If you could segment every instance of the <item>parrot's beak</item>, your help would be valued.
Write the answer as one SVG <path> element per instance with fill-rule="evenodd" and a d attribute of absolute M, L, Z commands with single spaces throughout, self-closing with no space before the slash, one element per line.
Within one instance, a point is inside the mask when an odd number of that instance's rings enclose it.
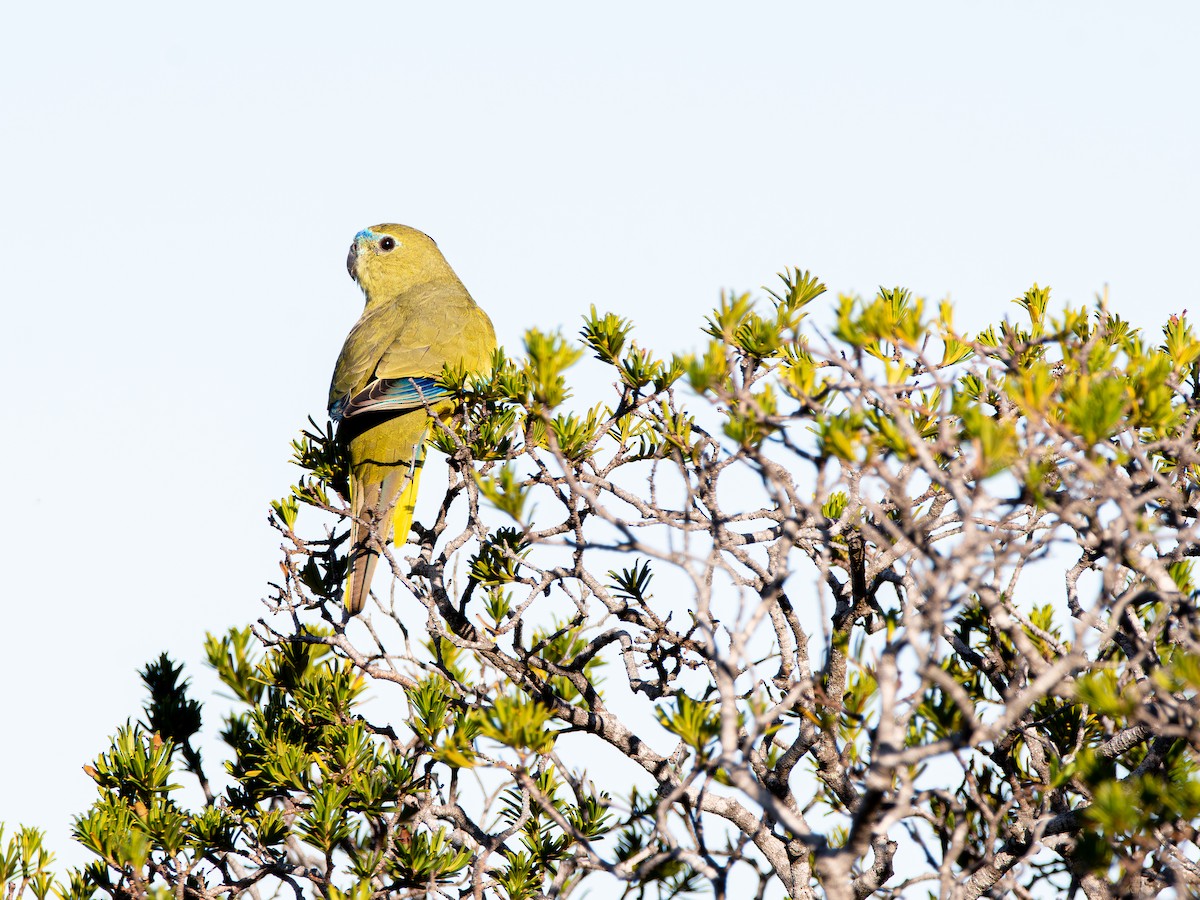
<path fill-rule="evenodd" d="M 356 271 L 356 267 L 358 256 L 358 242 L 357 238 L 351 245 L 347 258 L 347 269 L 350 277 L 357 282 L 358 278 Z"/>

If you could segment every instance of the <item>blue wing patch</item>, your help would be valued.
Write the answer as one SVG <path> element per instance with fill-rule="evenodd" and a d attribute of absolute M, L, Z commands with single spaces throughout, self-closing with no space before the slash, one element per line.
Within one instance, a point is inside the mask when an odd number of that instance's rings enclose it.
<path fill-rule="evenodd" d="M 449 396 L 450 392 L 433 377 L 407 377 L 403 378 L 376 380 L 358 393 L 341 397 L 330 406 L 329 413 L 335 423 L 365 413 L 390 411 L 397 412 L 420 408 L 427 403 L 432 403 Z"/>

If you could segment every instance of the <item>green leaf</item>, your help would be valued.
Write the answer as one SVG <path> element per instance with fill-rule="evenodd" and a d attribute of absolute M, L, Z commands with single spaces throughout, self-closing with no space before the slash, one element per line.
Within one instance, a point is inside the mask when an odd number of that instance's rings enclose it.
<path fill-rule="evenodd" d="M 596 358 L 614 365 L 620 356 L 633 325 L 629 320 L 608 312 L 600 317 L 593 303 L 585 320 L 581 335 L 587 345 L 595 352 Z"/>
<path fill-rule="evenodd" d="M 583 355 L 583 349 L 569 346 L 561 334 L 547 334 L 536 329 L 526 331 L 524 344 L 527 358 L 521 372 L 529 379 L 530 391 L 534 400 L 548 409 L 552 409 L 562 403 L 569 395 L 563 373 Z"/>
<path fill-rule="evenodd" d="M 489 707 L 485 708 L 481 731 L 481 735 L 518 750 L 528 750 L 540 754 L 548 753 L 553 746 L 557 733 L 548 727 L 553 714 L 545 705 L 519 694 L 510 694 L 497 697 Z"/>
<path fill-rule="evenodd" d="M 475 472 L 475 479 L 483 495 L 499 510 L 519 522 L 524 521 L 526 504 L 532 485 L 523 481 L 517 476 L 515 466 L 504 465 L 499 467 L 490 476 Z"/>
<path fill-rule="evenodd" d="M 296 824 L 297 832 L 301 839 L 329 855 L 340 842 L 349 839 L 354 831 L 347 806 L 350 790 L 347 786 L 325 783 L 316 788 L 311 795 L 311 804 L 298 819 Z"/>
<path fill-rule="evenodd" d="M 706 753 L 709 744 L 716 738 L 720 731 L 720 714 L 715 701 L 696 701 L 682 691 L 674 696 L 674 709 L 661 706 L 656 709 L 656 716 L 663 727 L 680 737 L 685 743 L 700 753 Z"/>

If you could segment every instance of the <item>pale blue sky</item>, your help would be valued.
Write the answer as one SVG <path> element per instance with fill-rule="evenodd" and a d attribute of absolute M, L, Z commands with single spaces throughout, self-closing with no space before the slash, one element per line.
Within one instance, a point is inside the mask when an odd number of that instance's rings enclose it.
<path fill-rule="evenodd" d="M 11 404 L 0 463 L 9 483 L 0 539 L 9 627 L 0 665 L 5 740 L 0 741 L 0 819 L 44 826 L 66 857 L 69 819 L 92 799 L 92 785 L 80 769 L 142 701 L 135 669 L 164 649 L 188 663 L 202 689 L 213 683 L 198 664 L 203 633 L 256 619 L 265 582 L 279 573 L 265 506 L 292 482 L 288 443 L 308 414 L 322 414 L 331 364 L 362 302 L 343 265 L 353 233 L 378 221 L 404 221 L 432 234 L 512 348 L 528 325 L 576 327 L 590 303 L 636 318 L 642 340 L 665 351 L 695 346 L 699 321 L 722 287 L 754 289 L 789 264 L 813 268 L 832 289 L 868 293 L 881 283 L 957 301 L 961 324 L 980 324 L 1010 311 L 1008 301 L 1035 281 L 1053 286 L 1056 298 L 1085 304 L 1108 283 L 1115 309 L 1148 329 L 1184 307 L 1200 312 L 1194 272 L 1200 238 L 1199 6 L 1178 4 L 604 4 L 415 4 L 392 1 L 323 8 L 310 4 L 7 4 L 0 13 L 0 292 L 5 306 L 0 361 Z"/>

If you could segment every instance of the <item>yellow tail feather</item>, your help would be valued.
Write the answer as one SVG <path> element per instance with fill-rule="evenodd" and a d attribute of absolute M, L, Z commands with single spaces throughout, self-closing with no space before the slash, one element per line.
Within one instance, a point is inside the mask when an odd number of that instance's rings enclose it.
<path fill-rule="evenodd" d="M 413 520 L 420 477 L 425 459 L 425 445 L 420 445 L 416 452 L 410 476 L 404 488 L 397 499 L 393 517 L 393 543 L 402 546 L 407 543 Z"/>

